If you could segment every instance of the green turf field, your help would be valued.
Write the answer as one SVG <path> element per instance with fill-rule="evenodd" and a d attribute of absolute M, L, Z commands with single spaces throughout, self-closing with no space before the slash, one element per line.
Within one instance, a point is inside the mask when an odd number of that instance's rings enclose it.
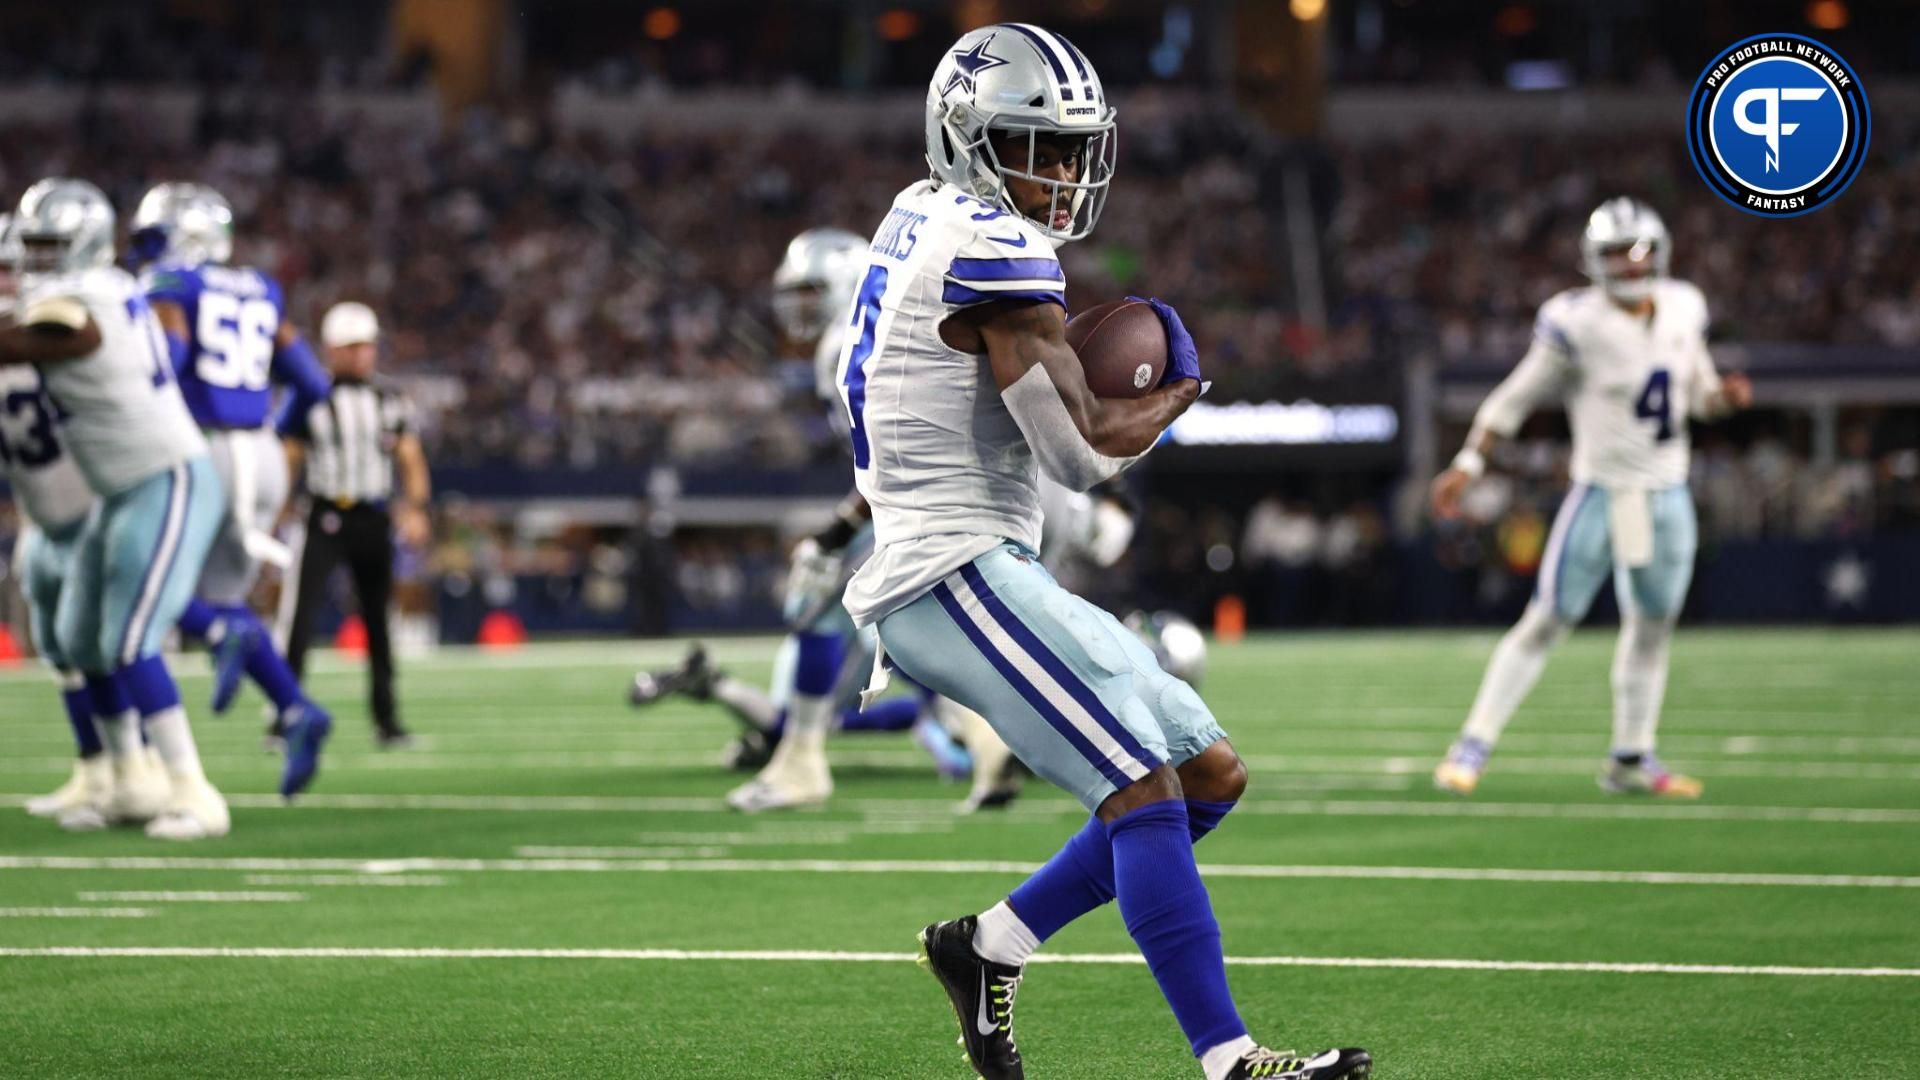
<path fill-rule="evenodd" d="M 967 1077 L 943 996 L 907 958 L 921 924 L 988 906 L 1079 825 L 1078 807 L 1045 789 L 1001 814 L 956 820 L 955 799 L 906 737 L 848 737 L 835 743 L 838 801 L 827 811 L 744 819 L 718 801 L 737 778 L 710 764 L 731 728 L 718 711 L 680 704 L 637 715 L 621 701 L 628 670 L 678 653 L 669 644 L 542 646 L 498 656 L 456 650 L 402 667 L 407 717 L 425 739 L 416 753 L 371 751 L 358 671 L 324 661 L 312 685 L 340 717 L 333 752 L 312 798 L 288 810 L 269 798 L 278 762 L 259 753 L 255 704 L 197 724 L 211 776 L 235 801 L 233 836 L 196 845 L 165 845 L 133 831 L 68 836 L 12 807 L 63 779 L 69 740 L 50 685 L 32 668 L 0 676 L 0 1076 L 302 1076 Z M 1388 1079 L 1920 1077 L 1920 632 L 1693 632 L 1679 635 L 1664 732 L 1668 760 L 1707 779 L 1707 799 L 1684 805 L 1607 800 L 1591 780 L 1607 741 L 1609 633 L 1574 637 L 1516 721 L 1476 800 L 1436 797 L 1425 778 L 1468 703 L 1494 638 L 1482 633 L 1269 638 L 1214 650 L 1206 693 L 1252 767 L 1248 800 L 1201 849 L 1245 1017 L 1273 1045 L 1365 1044 Z M 1198 1077 L 1178 1031 L 1110 908 L 1061 933 L 1031 972 L 1020 994 L 1019 1041 L 1033 1078 Z M 723 642 L 718 654 L 743 674 L 765 675 L 771 641 Z M 199 703 L 208 683 L 189 660 L 183 689 Z"/>

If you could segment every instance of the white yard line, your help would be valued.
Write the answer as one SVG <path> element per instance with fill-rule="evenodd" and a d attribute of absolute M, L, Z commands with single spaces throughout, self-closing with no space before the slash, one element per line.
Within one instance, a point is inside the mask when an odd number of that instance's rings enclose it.
<path fill-rule="evenodd" d="M 330 756 L 326 762 L 331 771 L 518 772 L 533 770 L 583 770 L 597 772 L 609 769 L 710 768 L 717 765 L 717 751 L 605 750 L 600 751 L 462 752 L 436 751 Z M 1398 789 L 1433 770 L 1438 754 L 1395 755 L 1318 753 L 1308 754 L 1243 754 L 1248 768 L 1266 772 L 1268 787 L 1304 791 Z M 1784 780 L 1847 780 L 1920 781 L 1920 763 L 1731 760 L 1715 760 L 1700 770 L 1709 777 Z M 1587 775 L 1597 771 L 1605 756 L 1599 754 L 1583 756 L 1500 756 L 1492 766 L 1496 772 L 1517 775 Z M 930 759 L 919 750 L 836 750 L 828 755 L 836 765 L 914 770 L 927 768 Z M 0 758 L 0 774 L 53 774 L 71 769 L 70 757 Z M 211 772 L 239 772 L 259 769 L 264 754 L 204 756 L 203 763 Z"/>
<path fill-rule="evenodd" d="M 0 918 L 48 918 L 71 919 L 104 918 L 146 918 L 156 914 L 152 909 L 123 907 L 0 907 Z"/>
<path fill-rule="evenodd" d="M 284 903 L 301 902 L 308 899 L 307 894 L 298 892 L 269 891 L 92 891 L 77 893 L 77 899 L 85 901 L 212 903 Z"/>
<path fill-rule="evenodd" d="M 1322 800 L 1247 799 L 1237 804 L 1235 814 L 1293 816 L 1700 821 L 1920 825 L 1920 808 L 1760 806 L 1631 801 L 1560 804 L 1486 801 Z M 290 808 L 278 795 L 239 793 L 225 795 L 230 807 L 297 812 L 306 809 L 384 811 L 665 813 L 736 814 L 721 798 L 662 797 L 423 794 L 345 794 L 324 792 L 304 795 Z M 1086 815 L 1079 803 L 1050 796 L 1022 801 L 1008 809 L 955 820 L 1031 824 Z M 899 813 L 903 819 L 935 820 L 939 814 L 953 813 L 953 801 L 944 799 L 848 799 L 835 801 L 829 809 L 877 815 Z M 0 806 L 22 806 L 29 794 L 0 794 Z"/>
<path fill-rule="evenodd" d="M 448 879 L 442 876 L 430 875 L 314 874 L 247 874 L 244 880 L 248 885 L 323 887 L 437 887 L 447 885 Z"/>
<path fill-rule="evenodd" d="M 710 858 L 728 855 L 730 848 L 726 846 L 667 847 L 573 847 L 521 846 L 514 848 L 514 855 L 524 858 L 638 858 L 647 859 Z"/>
<path fill-rule="evenodd" d="M 291 959 L 422 959 L 589 960 L 693 962 L 908 963 L 918 958 L 915 953 L 787 950 L 747 950 L 470 948 L 216 947 L 128 946 L 122 947 L 49 946 L 0 948 L 0 957 L 19 958 Z M 1641 975 L 1655 974 L 1736 977 L 1920 978 L 1920 968 L 1693 964 L 1654 962 L 1572 962 L 1393 957 L 1228 956 L 1226 963 L 1239 966 Z M 1034 963 L 1133 967 L 1143 962 L 1138 954 L 1040 954 L 1031 958 Z"/>
<path fill-rule="evenodd" d="M 66 856 L 0 856 L 0 870 L 341 871 L 372 874 L 391 873 L 799 873 L 822 874 L 1031 874 L 1040 864 L 1026 861 L 986 860 L 679 859 L 583 855 L 500 859 L 401 857 L 375 859 L 158 856 L 90 857 Z M 1920 889 L 1920 876 L 1389 866 L 1202 864 L 1202 875 L 1215 878 L 1404 880 L 1554 884 L 1599 884 L 1773 888 L 1849 888 Z M 189 893 L 86 893 L 83 897 L 187 898 Z M 530 850 L 596 852 L 622 849 L 579 848 Z"/>

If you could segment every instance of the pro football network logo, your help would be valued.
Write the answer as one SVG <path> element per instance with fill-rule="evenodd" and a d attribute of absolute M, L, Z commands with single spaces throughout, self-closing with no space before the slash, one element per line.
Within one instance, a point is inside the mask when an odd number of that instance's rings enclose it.
<path fill-rule="evenodd" d="M 1791 217 L 1809 213 L 1831 202 L 1852 182 L 1865 160 L 1871 133 L 1867 96 L 1854 70 L 1822 43 L 1797 34 L 1762 34 L 1737 42 L 1710 61 L 1697 83 L 1688 106 L 1688 146 L 1697 171 L 1717 195 L 1744 211 L 1766 217 Z"/>

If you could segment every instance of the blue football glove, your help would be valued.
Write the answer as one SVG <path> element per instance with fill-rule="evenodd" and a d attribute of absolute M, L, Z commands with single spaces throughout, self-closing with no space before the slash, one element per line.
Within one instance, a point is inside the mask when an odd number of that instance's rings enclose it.
<path fill-rule="evenodd" d="M 1169 345 L 1168 361 L 1159 385 L 1163 386 L 1182 380 L 1202 381 L 1196 347 L 1190 334 L 1186 329 L 1179 315 L 1172 306 L 1158 299 L 1127 296 L 1127 300 L 1147 303 L 1161 321 L 1167 334 Z"/>

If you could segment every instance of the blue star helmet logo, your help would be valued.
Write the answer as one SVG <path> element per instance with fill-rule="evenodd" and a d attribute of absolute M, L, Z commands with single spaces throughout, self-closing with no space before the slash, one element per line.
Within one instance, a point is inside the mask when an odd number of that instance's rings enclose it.
<path fill-rule="evenodd" d="M 943 97 L 959 85 L 970 95 L 976 92 L 976 78 L 982 71 L 1007 64 L 1007 60 L 987 54 L 986 50 L 996 35 L 990 34 L 970 48 L 952 53 L 956 67 L 941 90 Z"/>

